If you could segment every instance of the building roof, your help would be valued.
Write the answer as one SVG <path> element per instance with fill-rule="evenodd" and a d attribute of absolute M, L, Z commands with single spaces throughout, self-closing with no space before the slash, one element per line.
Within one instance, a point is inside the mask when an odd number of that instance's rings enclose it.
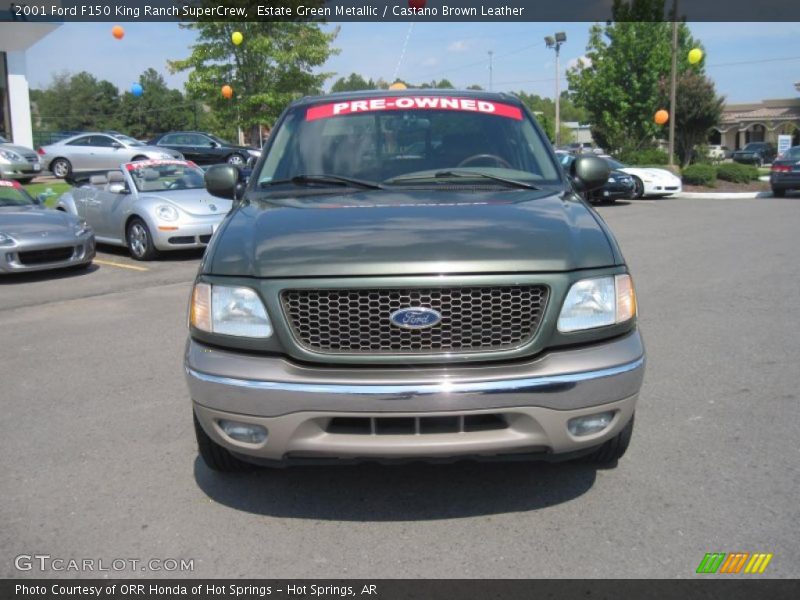
<path fill-rule="evenodd" d="M 800 121 L 800 99 L 786 99 L 784 100 L 769 100 L 758 103 L 727 105 L 723 110 L 721 122 L 727 124 L 746 122 L 781 121 Z"/>

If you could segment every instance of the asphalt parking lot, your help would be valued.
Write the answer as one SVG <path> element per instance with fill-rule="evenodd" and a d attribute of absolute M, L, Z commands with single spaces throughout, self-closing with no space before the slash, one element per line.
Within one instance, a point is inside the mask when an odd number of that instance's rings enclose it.
<path fill-rule="evenodd" d="M 481 577 L 691 577 L 706 552 L 773 552 L 766 577 L 800 577 L 800 504 L 800 417 L 798 391 L 800 264 L 797 239 L 800 228 L 800 200 L 763 198 L 756 200 L 678 200 L 625 202 L 599 209 L 617 236 L 637 283 L 642 328 L 649 361 L 631 449 L 616 469 L 599 470 L 583 464 L 541 465 L 531 463 L 312 467 L 224 476 L 210 472 L 196 458 L 189 402 L 181 366 L 187 300 L 199 255 L 189 254 L 145 264 L 132 262 L 123 252 L 103 248 L 93 271 L 63 275 L 40 275 L 0 280 L 0 393 L 4 415 L 0 422 L 2 489 L 0 551 L 0 576 L 59 576 L 59 572 L 16 571 L 14 556 L 38 553 L 64 558 L 194 559 L 193 577 Z"/>

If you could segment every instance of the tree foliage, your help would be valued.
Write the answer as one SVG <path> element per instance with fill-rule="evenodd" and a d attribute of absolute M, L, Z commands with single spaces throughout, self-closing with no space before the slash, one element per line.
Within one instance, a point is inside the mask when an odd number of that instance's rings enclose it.
<path fill-rule="evenodd" d="M 378 85 L 371 78 L 367 80 L 357 73 L 351 73 L 347 78 L 343 77 L 340 78 L 335 81 L 331 88 L 331 92 L 357 91 L 377 89 Z"/>
<path fill-rule="evenodd" d="M 633 0 L 629 3 L 614 0 L 613 21 L 603 25 L 596 24 L 591 29 L 585 59 L 567 72 L 571 96 L 588 113 L 594 139 L 601 146 L 612 151 L 632 150 L 651 146 L 656 138 L 665 136 L 667 128 L 654 124 L 654 113 L 661 108 L 669 108 L 669 75 L 671 71 L 671 24 L 664 21 L 664 0 Z M 699 87 L 698 78 L 705 79 L 702 64 L 690 65 L 687 55 L 690 49 L 703 46 L 691 34 L 685 23 L 680 23 L 678 30 L 678 77 L 686 84 L 678 87 L 676 137 L 681 139 L 680 146 L 690 149 L 715 124 L 719 114 L 713 111 L 687 118 L 681 117 L 681 107 L 692 101 L 692 94 L 711 92 L 716 97 L 712 84 Z M 709 109 L 714 102 L 704 102 Z M 684 98 L 679 94 L 691 94 Z"/>
<path fill-rule="evenodd" d="M 201 100 L 211 108 L 221 127 L 227 124 L 229 136 L 238 126 L 254 129 L 261 125 L 271 126 L 289 102 L 303 95 L 321 93 L 322 86 L 330 74 L 317 71 L 336 50 L 331 46 L 339 30 L 327 33 L 316 23 L 292 22 L 210 22 L 203 21 L 182 25 L 198 32 L 197 42 L 191 47 L 191 55 L 185 59 L 168 61 L 173 72 L 190 71 L 186 87 L 189 96 Z M 238 47 L 231 43 L 231 36 L 234 31 L 242 32 L 245 40 Z M 229 84 L 234 91 L 233 99 L 225 99 L 221 94 L 221 87 Z"/>

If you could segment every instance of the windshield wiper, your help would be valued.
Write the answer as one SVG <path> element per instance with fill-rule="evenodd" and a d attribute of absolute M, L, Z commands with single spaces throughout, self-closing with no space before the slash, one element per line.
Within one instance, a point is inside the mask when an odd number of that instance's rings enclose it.
<path fill-rule="evenodd" d="M 266 181 L 260 182 L 259 187 L 263 188 L 283 184 L 303 185 L 314 184 L 334 184 L 346 187 L 356 187 L 366 189 L 387 189 L 384 185 L 375 182 L 335 175 L 324 174 L 314 175 L 310 175 L 300 174 L 289 179 Z"/>
<path fill-rule="evenodd" d="M 423 175 L 399 176 L 386 181 L 386 183 L 393 183 L 450 178 L 472 178 L 477 177 L 489 179 L 498 182 L 503 183 L 509 186 L 527 189 L 539 190 L 540 188 L 532 184 L 522 181 L 495 175 L 479 171 L 451 170 L 441 170 L 431 174 Z"/>

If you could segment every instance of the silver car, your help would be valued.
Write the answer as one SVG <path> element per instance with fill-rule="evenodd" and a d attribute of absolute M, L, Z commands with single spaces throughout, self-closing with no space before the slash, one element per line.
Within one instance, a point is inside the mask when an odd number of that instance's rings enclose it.
<path fill-rule="evenodd" d="M 44 168 L 52 172 L 55 177 L 64 178 L 75 173 L 97 172 L 115 169 L 122 163 L 150 159 L 183 159 L 183 155 L 178 151 L 146 145 L 139 141 L 120 134 L 98 133 L 83 133 L 42 147 L 39 152 Z"/>
<path fill-rule="evenodd" d="M 12 180 L 16 180 L 22 183 L 28 183 L 42 171 L 39 155 L 33 149 L 13 144 L 0 135 L 0 179 Z"/>
<path fill-rule="evenodd" d="M 204 188 L 204 172 L 191 161 L 164 159 L 129 162 L 102 175 L 92 175 L 86 184 L 80 185 L 62 195 L 57 202 L 56 208 L 83 218 L 94 228 L 98 242 L 127 247 L 132 257 L 138 260 L 150 260 L 157 257 L 160 251 L 205 247 L 231 208 L 233 202 L 212 197 Z"/>
<path fill-rule="evenodd" d="M 36 271 L 68 267 L 84 267 L 90 265 L 95 255 L 95 242 L 92 230 L 85 222 L 75 216 L 44 208 L 40 203 L 29 195 L 17 181 L 0 180 L 0 274 L 17 272 Z"/>

